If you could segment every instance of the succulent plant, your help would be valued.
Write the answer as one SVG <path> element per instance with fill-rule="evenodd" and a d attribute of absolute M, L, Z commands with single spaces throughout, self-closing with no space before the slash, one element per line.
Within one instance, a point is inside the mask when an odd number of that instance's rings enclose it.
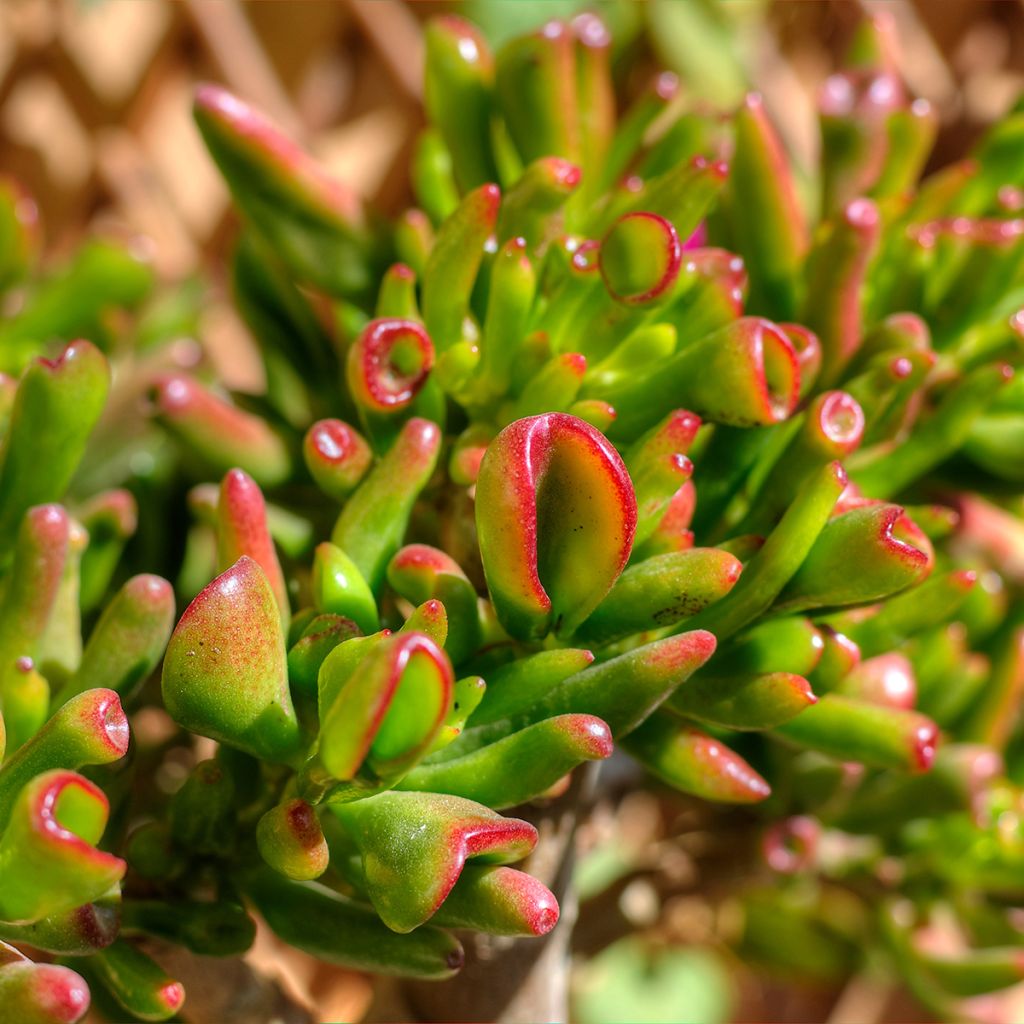
<path fill-rule="evenodd" d="M 213 85 L 196 92 L 195 120 L 242 216 L 231 270 L 235 301 L 265 360 L 267 395 L 241 397 L 162 355 L 115 378 L 115 393 L 145 393 L 153 423 L 117 444 L 149 446 L 167 471 L 156 488 L 137 485 L 144 519 L 162 521 L 161 500 L 185 479 L 191 516 L 176 581 L 188 604 L 175 625 L 172 586 L 155 575 L 131 576 L 111 595 L 135 510 L 126 490 L 88 491 L 90 481 L 133 478 L 109 451 L 79 467 L 111 386 L 108 358 L 91 342 L 74 341 L 48 360 L 50 341 L 88 332 L 120 367 L 104 310 L 140 304 L 152 283 L 125 254 L 102 248 L 40 285 L 0 332 L 4 355 L 0 460 L 0 704 L 8 742 L 0 770 L 0 940 L 0 1016 L 0 1021 L 77 1021 L 93 989 L 137 1020 L 169 1019 L 182 1009 L 184 986 L 159 966 L 161 941 L 212 957 L 245 952 L 258 914 L 282 940 L 329 963 L 411 978 L 445 980 L 463 965 L 466 936 L 544 937 L 559 921 L 555 874 L 531 876 L 537 808 L 565 793 L 568 774 L 621 750 L 657 782 L 707 801 L 747 806 L 779 886 L 743 890 L 745 955 L 834 978 L 878 958 L 934 1012 L 957 1020 L 982 1012 L 971 1000 L 1024 979 L 1018 916 L 1024 848 L 1017 711 L 1024 682 L 1020 493 L 1024 392 L 1013 377 L 1023 331 L 1022 114 L 996 125 L 970 160 L 919 179 L 937 127 L 927 104 L 909 99 L 874 25 L 862 28 L 847 71 L 828 80 L 821 99 L 822 161 L 816 176 L 797 175 L 759 96 L 726 119 L 686 111 L 666 74 L 617 115 L 607 31 L 588 13 L 491 48 L 468 21 L 444 16 L 427 27 L 426 128 L 411 167 L 418 206 L 387 224 L 244 101 Z M 0 285 L 22 288 L 33 240 L 23 196 L 0 190 Z M 166 709 L 171 739 L 130 741 L 123 705 Z M 153 780 L 184 753 L 188 776 L 173 793 Z M 961 945 L 936 952 L 927 937 L 941 920 Z M 83 644 L 82 612 L 96 621 Z"/>

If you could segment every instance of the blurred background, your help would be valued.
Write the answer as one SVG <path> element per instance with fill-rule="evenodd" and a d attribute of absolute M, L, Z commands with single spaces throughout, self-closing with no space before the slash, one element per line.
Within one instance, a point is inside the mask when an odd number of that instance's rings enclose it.
<path fill-rule="evenodd" d="M 804 0 L 800 2 L 635 0 L 468 0 L 458 3 L 387 0 L 262 0 L 256 3 L 222 0 L 4 0 L 0 5 L 0 172 L 25 182 L 40 208 L 46 248 L 58 262 L 87 231 L 130 240 L 164 279 L 186 279 L 204 265 L 216 268 L 232 236 L 228 196 L 192 125 L 188 104 L 196 81 L 218 80 L 269 113 L 337 175 L 389 213 L 408 205 L 407 161 L 422 121 L 422 25 L 440 11 L 454 9 L 481 24 L 495 43 L 539 22 L 586 7 L 599 10 L 613 28 L 620 68 L 630 63 L 630 81 L 618 82 L 624 98 L 640 90 L 656 67 L 670 67 L 686 82 L 683 103 L 729 109 L 750 87 L 760 89 L 797 162 L 809 167 L 816 156 L 815 93 L 839 59 L 865 12 L 886 11 L 899 43 L 899 65 L 912 92 L 934 104 L 942 124 L 932 161 L 937 167 L 963 154 L 982 129 L 1012 106 L 1024 83 L 1024 5 L 1014 0 Z M 260 374 L 227 302 L 206 303 L 206 341 L 225 382 L 241 390 L 259 390 Z"/>
<path fill-rule="evenodd" d="M 540 21 L 587 6 L 600 11 L 614 28 L 617 48 L 677 71 L 688 85 L 689 101 L 728 109 L 751 85 L 761 90 L 796 156 L 805 164 L 814 157 L 814 91 L 834 68 L 863 12 L 887 11 L 899 41 L 901 70 L 912 92 L 936 105 L 943 126 L 933 160 L 938 165 L 960 156 L 983 127 L 1010 108 L 1024 84 L 1024 4 L 986 0 L 809 0 L 773 3 L 757 0 L 580 3 L 576 0 L 469 0 L 460 4 L 390 0 L 265 0 L 252 4 L 228 0 L 5 0 L 0 6 L 0 169 L 28 183 L 40 206 L 48 247 L 60 254 L 91 226 L 148 237 L 155 266 L 164 275 L 181 278 L 221 250 L 228 233 L 228 198 L 193 129 L 188 108 L 193 84 L 206 78 L 222 82 L 268 112 L 360 193 L 393 211 L 409 198 L 404 166 L 421 124 L 422 25 L 440 10 L 453 9 L 481 24 L 494 43 Z M 642 61 L 622 90 L 627 97 L 647 80 Z"/>
<path fill-rule="evenodd" d="M 382 209 L 393 213 L 411 202 L 406 166 L 423 119 L 421 86 L 424 21 L 452 8 L 481 24 L 494 43 L 547 19 L 586 7 L 599 11 L 614 29 L 620 68 L 630 59 L 630 79 L 618 81 L 621 97 L 635 95 L 657 67 L 674 69 L 684 82 L 683 103 L 728 110 L 752 87 L 760 90 L 797 163 L 809 167 L 816 158 L 815 96 L 867 12 L 891 18 L 901 72 L 912 92 L 935 106 L 942 124 L 930 171 L 962 156 L 985 127 L 1013 106 L 1024 89 L 1024 2 L 961 0 L 650 1 L 470 0 L 461 4 L 391 0 L 263 0 L 0 0 L 0 174 L 21 180 L 38 204 L 47 260 L 58 269 L 85 234 L 125 239 L 163 280 L 213 282 L 197 338 L 227 384 L 241 390 L 260 390 L 262 372 L 225 292 L 224 259 L 234 231 L 228 196 L 191 122 L 190 101 L 196 81 L 217 80 L 267 112 L 337 175 Z M 750 821 L 673 794 L 625 791 L 620 797 L 611 791 L 584 830 L 578 882 L 584 899 L 576 939 L 575 1017 L 583 1024 L 616 1020 L 821 1021 L 837 1024 L 926 1020 L 908 995 L 873 983 L 870 973 L 847 977 L 845 956 L 855 952 L 811 935 L 790 936 L 776 919 L 746 926 L 748 948 L 730 952 L 738 911 L 730 894 L 766 873 Z M 319 965 L 263 935 L 252 957 L 295 1002 L 317 1010 L 287 1019 L 357 1019 L 371 1007 L 371 984 L 359 976 Z M 190 982 L 192 1006 L 216 1005 L 202 996 Z M 231 991 L 222 973 L 210 985 Z M 789 942 L 799 953 L 786 969 Z"/>

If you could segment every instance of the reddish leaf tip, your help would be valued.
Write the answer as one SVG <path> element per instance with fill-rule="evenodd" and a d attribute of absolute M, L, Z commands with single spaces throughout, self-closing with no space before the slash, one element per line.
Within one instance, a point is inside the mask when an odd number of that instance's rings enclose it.
<path fill-rule="evenodd" d="M 587 365 L 587 361 L 585 356 L 579 353 L 571 352 L 573 353 L 566 353 L 559 357 L 561 363 L 576 377 L 582 378 L 586 371 Z"/>
<path fill-rule="evenodd" d="M 545 158 L 545 164 L 554 184 L 569 189 L 575 188 L 582 179 L 582 171 L 579 166 L 566 159 L 557 157 Z"/>
<path fill-rule="evenodd" d="M 162 986 L 157 993 L 158 1000 L 164 1004 L 168 1010 L 175 1012 L 183 1005 L 185 998 L 185 991 L 182 984 L 175 981 L 171 981 Z"/>
<path fill-rule="evenodd" d="M 501 190 L 497 184 L 490 183 L 482 186 L 478 190 L 482 203 L 484 216 L 493 223 L 497 218 L 501 200 Z"/>
<path fill-rule="evenodd" d="M 173 598 L 173 588 L 167 580 L 154 574 L 139 574 L 125 583 L 125 590 L 132 595 L 135 599 L 150 605 L 161 605 Z"/>
<path fill-rule="evenodd" d="M 605 721 L 595 716 L 586 714 L 570 714 L 561 717 L 562 728 L 578 743 L 580 755 L 590 760 L 601 760 L 610 756 L 614 749 L 611 729 Z"/>
<path fill-rule="evenodd" d="M 92 691 L 95 696 L 95 704 L 93 710 L 98 733 L 105 741 L 115 755 L 115 759 L 122 757 L 126 754 L 130 740 L 130 732 L 129 723 L 121 704 L 118 694 L 114 690 L 101 689 Z"/>
<path fill-rule="evenodd" d="M 655 76 L 652 86 L 652 89 L 656 96 L 666 102 L 672 100 L 678 93 L 680 82 L 677 74 L 669 71 L 663 71 Z"/>
<path fill-rule="evenodd" d="M 603 49 L 611 46 L 611 35 L 604 21 L 598 15 L 591 12 L 586 11 L 573 18 L 572 25 L 577 40 L 586 47 Z"/>
<path fill-rule="evenodd" d="M 842 454 L 848 454 L 860 444 L 865 424 L 865 419 L 861 406 L 851 395 L 841 391 L 833 391 L 824 396 L 819 409 L 819 422 L 824 435 L 841 449 Z"/>
<path fill-rule="evenodd" d="M 820 826 L 816 820 L 807 816 L 799 815 L 781 821 L 771 826 L 766 832 L 762 842 L 762 849 L 766 862 L 771 869 L 782 874 L 793 874 L 805 869 L 813 862 L 821 832 Z"/>
<path fill-rule="evenodd" d="M 843 212 L 844 220 L 851 228 L 864 233 L 873 232 L 878 226 L 880 222 L 880 217 L 877 205 L 871 199 L 859 198 L 848 203 Z"/>
<path fill-rule="evenodd" d="M 80 976 L 69 968 L 52 964 L 38 964 L 33 966 L 33 985 L 40 1010 L 45 1012 L 47 1020 L 55 1024 L 74 1024 L 86 1013 L 90 1004 L 90 994 L 88 986 Z"/>
<path fill-rule="evenodd" d="M 408 405 L 425 384 L 434 363 L 434 347 L 425 329 L 417 321 L 383 318 L 369 322 L 350 349 L 347 361 L 347 374 L 350 387 L 356 400 L 372 409 L 382 412 L 395 411 Z"/>

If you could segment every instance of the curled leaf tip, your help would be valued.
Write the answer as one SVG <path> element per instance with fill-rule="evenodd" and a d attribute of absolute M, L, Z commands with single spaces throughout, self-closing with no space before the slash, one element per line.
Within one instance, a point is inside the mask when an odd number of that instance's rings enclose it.
<path fill-rule="evenodd" d="M 601 243 L 599 254 L 599 269 L 608 291 L 616 300 L 628 305 L 643 305 L 653 302 L 667 293 L 678 277 L 682 258 L 682 248 L 678 234 L 670 221 L 654 213 L 637 212 L 624 215 L 611 228 Z"/>
<path fill-rule="evenodd" d="M 820 427 L 825 437 L 836 446 L 837 454 L 846 455 L 853 451 L 859 444 L 862 437 L 865 423 L 863 410 L 857 401 L 847 393 L 840 391 L 826 393 L 817 409 Z"/>
<path fill-rule="evenodd" d="M 380 413 L 396 412 L 408 406 L 426 383 L 434 362 L 434 348 L 423 326 L 416 321 L 397 319 L 376 319 L 366 326 L 350 349 L 347 359 L 347 377 L 354 399 L 365 408 Z"/>
<path fill-rule="evenodd" d="M 504 429 L 489 447 L 481 466 L 477 486 L 477 526 L 485 572 L 496 610 L 505 627 L 520 637 L 541 637 L 553 628 L 567 634 L 590 613 L 617 578 L 629 557 L 637 522 L 636 498 L 625 465 L 611 444 L 588 423 L 566 414 L 552 413 L 519 420 Z"/>

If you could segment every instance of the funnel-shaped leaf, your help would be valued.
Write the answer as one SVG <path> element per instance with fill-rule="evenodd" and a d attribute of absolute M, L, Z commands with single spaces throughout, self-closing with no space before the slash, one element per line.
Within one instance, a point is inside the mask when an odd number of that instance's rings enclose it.
<path fill-rule="evenodd" d="M 880 706 L 912 710 L 917 704 L 917 684 L 913 667 L 909 660 L 900 652 L 892 651 L 885 654 L 864 660 L 847 674 L 836 689 L 838 693 Z"/>
<path fill-rule="evenodd" d="M 579 118 L 573 37 L 569 26 L 563 22 L 552 20 L 535 32 L 517 37 L 504 45 L 496 55 L 496 92 L 510 135 L 524 161 L 528 162 L 544 156 L 556 156 L 577 161 L 580 148 Z"/>
<path fill-rule="evenodd" d="M 78 669 L 82 654 L 82 627 L 79 591 L 81 558 L 89 540 L 87 532 L 72 518 L 69 523 L 67 551 L 60 580 L 45 628 L 37 643 L 36 660 L 43 674 L 54 683 L 59 683 Z"/>
<path fill-rule="evenodd" d="M 867 504 L 842 513 L 829 521 L 821 531 L 802 564 L 779 595 L 775 608 L 791 610 L 861 604 L 879 600 L 921 581 L 935 563 L 931 543 L 898 505 Z"/>
<path fill-rule="evenodd" d="M 117 694 L 110 689 L 92 689 L 78 695 L 59 708 L 39 731 L 10 756 L 0 769 L 0 830 L 5 825 L 13 811 L 19 791 L 35 776 L 52 769 L 76 770 L 85 766 L 107 764 L 120 759 L 127 751 L 129 743 L 129 725 Z"/>
<path fill-rule="evenodd" d="M 811 551 L 847 483 L 847 476 L 838 462 L 825 466 L 807 480 L 761 548 L 749 560 L 739 581 L 726 597 L 698 615 L 689 626 L 709 629 L 723 640 L 762 615 L 772 604 Z"/>
<path fill-rule="evenodd" d="M 166 709 L 182 727 L 272 761 L 286 761 L 295 756 L 302 742 L 288 686 L 285 648 L 279 610 L 272 590 L 262 569 L 249 556 L 245 556 L 205 587 L 184 612 L 170 640 L 163 668 L 162 689 Z"/>
<path fill-rule="evenodd" d="M 835 694 L 827 694 L 813 707 L 779 728 L 779 734 L 802 747 L 817 751 L 844 761 L 858 761 L 870 766 L 914 772 L 925 772 L 931 768 L 939 741 L 939 730 L 933 721 L 913 711 L 886 707 Z"/>
<path fill-rule="evenodd" d="M 433 794 L 392 792 L 340 806 L 335 809 L 361 854 L 367 891 L 383 922 L 395 931 L 407 933 L 427 921 L 443 903 L 457 881 L 468 858 L 477 858 L 486 863 L 507 864 L 523 859 L 533 848 L 537 840 L 536 828 L 523 820 L 504 818 L 485 807 L 459 797 Z"/>
<path fill-rule="evenodd" d="M 494 61 L 486 40 L 476 26 L 461 18 L 448 15 L 431 20 L 426 29 L 425 103 L 432 123 L 438 127 L 451 154 L 454 174 L 463 191 L 497 179 L 497 173 L 490 147 L 490 125 L 494 71 Z"/>
<path fill-rule="evenodd" d="M 408 632 L 380 639 L 360 663 L 329 705 L 322 711 L 318 760 L 330 778 L 345 781 L 354 779 L 366 759 L 373 774 L 385 780 L 402 774 L 420 759 L 432 744 L 450 710 L 454 680 L 450 662 L 434 642 L 422 633 Z"/>
<path fill-rule="evenodd" d="M 224 855 L 232 849 L 236 822 L 236 786 L 233 777 L 219 760 L 207 759 L 196 764 L 182 786 L 175 793 L 170 804 L 168 820 L 175 844 L 179 849 L 206 855 Z"/>
<path fill-rule="evenodd" d="M 675 712 L 724 728 L 739 730 L 765 730 L 787 722 L 818 701 L 806 679 L 796 674 L 781 671 L 755 675 L 732 675 L 724 677 L 702 673 L 677 690 L 669 699 L 669 705 Z"/>
<path fill-rule="evenodd" d="M 422 307 L 425 324 L 430 338 L 438 352 L 445 352 L 462 339 L 463 325 L 473 287 L 485 250 L 485 246 L 496 225 L 501 197 L 500 191 L 495 184 L 485 184 L 465 196 L 459 206 L 441 227 L 432 248 L 423 274 Z"/>
<path fill-rule="evenodd" d="M 298 691 L 316 697 L 318 692 L 317 685 L 320 668 L 327 657 L 337 646 L 354 637 L 361 636 L 361 631 L 354 621 L 339 615 L 326 614 L 316 616 L 303 631 L 301 636 L 288 651 L 288 672 L 290 684 Z"/>
<path fill-rule="evenodd" d="M 768 471 L 762 473 L 762 482 L 750 499 L 751 510 L 741 524 L 736 527 L 736 532 L 767 533 L 776 524 L 792 498 L 806 480 L 828 463 L 843 459 L 858 447 L 864 432 L 865 414 L 858 402 L 850 395 L 841 391 L 830 391 L 817 395 L 794 426 L 796 433 Z"/>
<path fill-rule="evenodd" d="M 563 648 L 539 652 L 516 659 L 488 673 L 486 696 L 473 718 L 473 725 L 486 724 L 504 718 L 512 717 L 528 708 L 562 682 L 593 663 L 594 655 L 588 650 Z"/>
<path fill-rule="evenodd" d="M 862 655 L 857 643 L 844 634 L 828 626 L 822 626 L 821 637 L 824 645 L 818 662 L 808 674 L 811 684 L 825 692 L 834 689 L 841 680 L 860 663 Z"/>
<path fill-rule="evenodd" d="M 602 240 L 599 259 L 600 271 L 608 292 L 616 301 L 629 305 L 649 305 L 669 296 L 678 276 L 682 259 L 682 246 L 672 223 L 654 213 L 638 212 L 625 215 L 616 222 Z"/>
<path fill-rule="evenodd" d="M 505 244 L 519 243 L 515 246 L 522 252 L 533 253 L 543 249 L 561 229 L 563 220 L 561 210 L 580 185 L 582 175 L 579 166 L 565 159 L 546 155 L 529 164 L 507 192 L 503 200 L 497 227 L 497 239 Z"/>
<path fill-rule="evenodd" d="M 725 676 L 735 673 L 744 674 L 758 674 L 787 671 L 805 675 L 815 669 L 821 660 L 826 645 L 821 631 L 806 618 L 795 616 L 767 620 L 744 632 L 718 651 L 708 675 Z"/>
<path fill-rule="evenodd" d="M 480 361 L 473 387 L 473 397 L 484 401 L 491 396 L 504 394 L 508 389 L 516 360 L 527 334 L 537 283 L 537 274 L 527 252 L 526 241 L 517 235 L 503 244 L 492 263 L 487 309 L 482 338 Z"/>
<path fill-rule="evenodd" d="M 679 161 L 667 170 L 643 183 L 638 191 L 627 191 L 622 207 L 616 203 L 609 204 L 612 210 L 619 206 L 618 212 L 649 211 L 667 219 L 672 223 L 680 239 L 688 239 L 695 232 L 723 186 L 728 175 L 728 166 L 720 161 L 710 161 L 701 155 L 689 161 Z"/>
<path fill-rule="evenodd" d="M 36 668 L 31 658 L 23 657 L 16 660 L 16 672 L 9 674 L 6 678 L 3 691 L 3 726 L 6 730 L 6 752 L 11 753 L 17 750 L 40 730 L 49 715 L 51 690 L 47 681 Z M 3 744 L 0 742 L 0 763 L 3 759 Z"/>
<path fill-rule="evenodd" d="M 821 383 L 829 387 L 841 378 L 842 372 L 856 353 L 863 337 L 861 303 L 867 267 L 878 240 L 881 224 L 878 208 L 871 200 L 857 199 L 849 203 L 836 218 L 808 260 L 807 297 L 802 317 L 820 339 L 822 354 Z"/>
<path fill-rule="evenodd" d="M 130 491 L 119 488 L 96 494 L 77 509 L 76 517 L 88 534 L 89 543 L 82 556 L 80 575 L 80 596 L 82 611 L 87 612 L 97 607 L 107 592 L 127 541 L 135 533 L 138 522 L 138 503 Z"/>
<path fill-rule="evenodd" d="M 487 583 L 500 621 L 515 636 L 525 639 L 545 636 L 551 630 L 566 636 L 591 613 L 613 584 L 628 560 L 636 525 L 636 501 L 627 472 L 617 452 L 601 434 L 579 419 L 555 413 L 514 422 L 491 443 L 481 466 L 476 495 L 477 528 Z"/>
<path fill-rule="evenodd" d="M 362 331 L 349 349 L 346 364 L 346 377 L 352 397 L 359 407 L 369 413 L 392 414 L 407 408 L 426 383 L 434 362 L 434 348 L 423 326 L 411 319 L 374 319 Z"/>
<path fill-rule="evenodd" d="M 99 898 L 125 875 L 126 862 L 95 847 L 107 822 L 109 801 L 98 787 L 73 772 L 58 769 L 35 776 L 19 793 L 0 843 L 0 871 L 5 882 L 0 893 L 0 920 L 29 922 L 72 909 Z"/>
<path fill-rule="evenodd" d="M 798 276 L 808 243 L 806 220 L 798 201 L 794 178 L 777 132 L 766 114 L 763 101 L 758 94 L 749 94 L 733 121 L 736 139 L 724 201 L 730 217 L 737 246 L 751 272 L 751 311 L 787 320 L 795 317 Z"/>
<path fill-rule="evenodd" d="M 48 916 L 29 924 L 16 925 L 0 923 L 0 939 L 28 945 L 55 955 L 66 956 L 87 956 L 111 944 L 117 936 L 121 925 L 121 896 L 118 888 L 99 900 Z"/>
<path fill-rule="evenodd" d="M 796 352 L 782 328 L 762 318 L 744 317 L 697 341 L 670 358 L 615 386 L 587 388 L 586 395 L 607 400 L 618 412 L 612 431 L 614 437 L 633 438 L 674 408 L 683 405 L 708 421 L 739 426 L 770 425 L 785 420 L 795 409 L 799 392 L 799 370 Z"/>
<path fill-rule="evenodd" d="M 628 734 L 711 657 L 715 649 L 715 637 L 705 631 L 692 631 L 642 645 L 612 659 L 584 668 L 553 686 L 537 687 L 531 679 L 521 696 L 506 686 L 497 691 L 504 697 L 504 718 L 496 720 L 487 715 L 487 724 L 472 725 L 441 757 L 445 760 L 462 756 L 511 734 L 529 724 L 564 715 L 588 715 L 597 717 L 607 725 L 616 739 Z M 563 652 L 559 655 L 572 654 L 577 658 L 590 652 Z"/>
<path fill-rule="evenodd" d="M 344 617 L 354 622 L 364 634 L 374 633 L 380 627 L 376 602 L 368 585 L 357 566 L 339 547 L 326 541 L 317 546 L 314 556 L 312 585 L 314 604 L 319 611 Z"/>
<path fill-rule="evenodd" d="M 969 436 L 972 426 L 1013 377 L 1013 368 L 1001 363 L 984 365 L 966 375 L 948 390 L 931 415 L 917 423 L 913 432 L 903 443 L 893 448 L 884 448 L 877 457 L 856 468 L 856 481 L 866 495 L 882 498 L 898 493 L 959 449 Z"/>

